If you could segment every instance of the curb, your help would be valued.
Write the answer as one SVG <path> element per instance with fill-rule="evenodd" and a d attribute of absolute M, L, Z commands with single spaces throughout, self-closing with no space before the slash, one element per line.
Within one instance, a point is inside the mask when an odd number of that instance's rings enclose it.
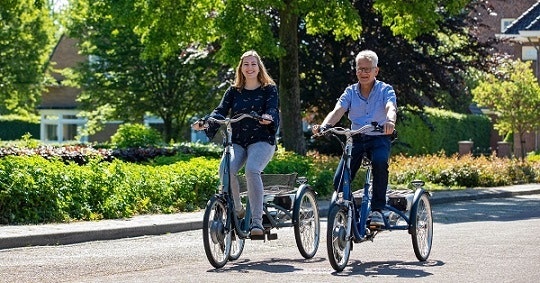
<path fill-rule="evenodd" d="M 154 235 L 161 235 L 169 233 L 175 233 L 202 229 L 202 222 L 204 211 L 189 213 L 181 213 L 170 215 L 143 215 L 121 220 L 104 220 L 93 222 L 82 222 L 55 224 L 12 226 L 0 226 L 0 249 L 6 249 L 31 246 L 64 245 L 92 241 L 107 240 Z M 467 189 L 458 191 L 432 191 L 430 200 L 433 205 L 462 201 L 495 198 L 501 198 L 525 195 L 540 194 L 540 184 L 528 184 L 504 187 Z M 326 218 L 330 201 L 323 200 L 318 202 L 320 218 Z"/>

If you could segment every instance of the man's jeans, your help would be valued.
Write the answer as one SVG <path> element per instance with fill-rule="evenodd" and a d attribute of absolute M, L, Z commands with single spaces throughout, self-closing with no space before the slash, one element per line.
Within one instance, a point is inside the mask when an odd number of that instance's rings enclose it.
<path fill-rule="evenodd" d="M 389 136 L 382 135 L 380 136 L 362 136 L 354 139 L 353 144 L 351 163 L 351 183 L 354 178 L 361 165 L 363 155 L 365 154 L 372 161 L 373 191 L 371 206 L 371 210 L 382 210 L 386 204 L 386 191 L 388 183 L 388 163 L 390 155 L 391 143 Z M 334 186 L 337 191 L 341 174 L 341 170 L 344 160 L 342 158 L 334 177 Z"/>

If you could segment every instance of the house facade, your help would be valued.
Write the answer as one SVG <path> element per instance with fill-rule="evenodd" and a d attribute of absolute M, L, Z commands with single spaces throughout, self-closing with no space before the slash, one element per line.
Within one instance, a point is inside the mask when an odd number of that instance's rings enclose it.
<path fill-rule="evenodd" d="M 67 68 L 72 68 L 85 61 L 87 57 L 80 55 L 77 46 L 77 40 L 62 35 L 55 47 L 49 60 L 53 70 L 51 74 L 56 83 L 48 86 L 46 90 L 42 95 L 41 102 L 38 108 L 41 117 L 40 126 L 40 141 L 44 143 L 103 142 L 109 141 L 111 136 L 115 133 L 122 121 L 111 121 L 106 124 L 102 130 L 89 136 L 81 135 L 88 121 L 78 115 L 81 111 L 78 107 L 77 97 L 82 90 L 64 84 L 65 77 L 61 71 Z M 161 119 L 153 117 L 147 117 L 144 122 L 148 125 L 154 125 L 163 123 Z"/>
<path fill-rule="evenodd" d="M 476 16 L 482 19 L 483 26 L 478 27 L 478 38 L 482 41 L 486 41 L 490 38 L 496 38 L 500 40 L 493 52 L 510 54 L 516 59 L 520 59 L 524 61 L 532 61 L 532 67 L 536 77 L 540 80 L 539 64 L 540 32 L 540 1 L 536 0 L 492 0 L 488 2 L 493 10 L 486 11 L 479 11 Z M 520 143 L 518 135 L 514 135 L 513 142 L 513 155 L 520 157 L 522 145 L 526 152 L 536 151 L 540 150 L 539 144 L 540 136 L 540 129 L 532 133 L 526 134 L 525 143 Z M 503 139 L 494 131 L 491 142 L 493 148 L 499 146 L 497 142 Z M 492 113 L 485 113 L 495 119 L 497 117 Z"/>

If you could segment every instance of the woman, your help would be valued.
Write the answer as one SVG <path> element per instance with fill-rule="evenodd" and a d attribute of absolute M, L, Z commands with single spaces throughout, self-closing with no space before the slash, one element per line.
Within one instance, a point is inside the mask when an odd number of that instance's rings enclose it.
<path fill-rule="evenodd" d="M 264 120 L 244 119 L 232 125 L 232 137 L 233 147 L 230 166 L 232 193 L 235 205 L 235 209 L 239 217 L 243 218 L 245 214 L 240 198 L 237 173 L 245 164 L 245 173 L 252 218 L 250 233 L 254 236 L 259 236 L 265 234 L 262 223 L 263 205 L 263 186 L 261 174 L 273 156 L 276 146 L 276 132 L 279 126 L 279 99 L 276 84 L 270 76 L 256 51 L 250 50 L 243 54 L 237 67 L 234 82 L 226 91 L 220 103 L 211 114 L 211 116 L 219 115 L 233 117 L 239 114 L 255 112 L 262 116 Z M 206 133 L 211 139 L 220 127 L 216 124 L 210 124 Z M 201 126 L 197 122 L 192 126 L 196 130 L 202 130 Z"/>

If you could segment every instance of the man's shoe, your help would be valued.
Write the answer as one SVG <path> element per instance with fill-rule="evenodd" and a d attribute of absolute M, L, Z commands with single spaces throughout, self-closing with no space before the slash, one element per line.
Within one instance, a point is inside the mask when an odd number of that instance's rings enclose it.
<path fill-rule="evenodd" d="M 371 217 L 370 225 L 377 226 L 385 226 L 382 213 L 378 211 L 372 211 L 370 218 Z"/>
<path fill-rule="evenodd" d="M 241 219 L 245 217 L 246 212 L 244 208 L 242 207 L 238 210 L 236 210 L 236 212 L 237 218 Z"/>

